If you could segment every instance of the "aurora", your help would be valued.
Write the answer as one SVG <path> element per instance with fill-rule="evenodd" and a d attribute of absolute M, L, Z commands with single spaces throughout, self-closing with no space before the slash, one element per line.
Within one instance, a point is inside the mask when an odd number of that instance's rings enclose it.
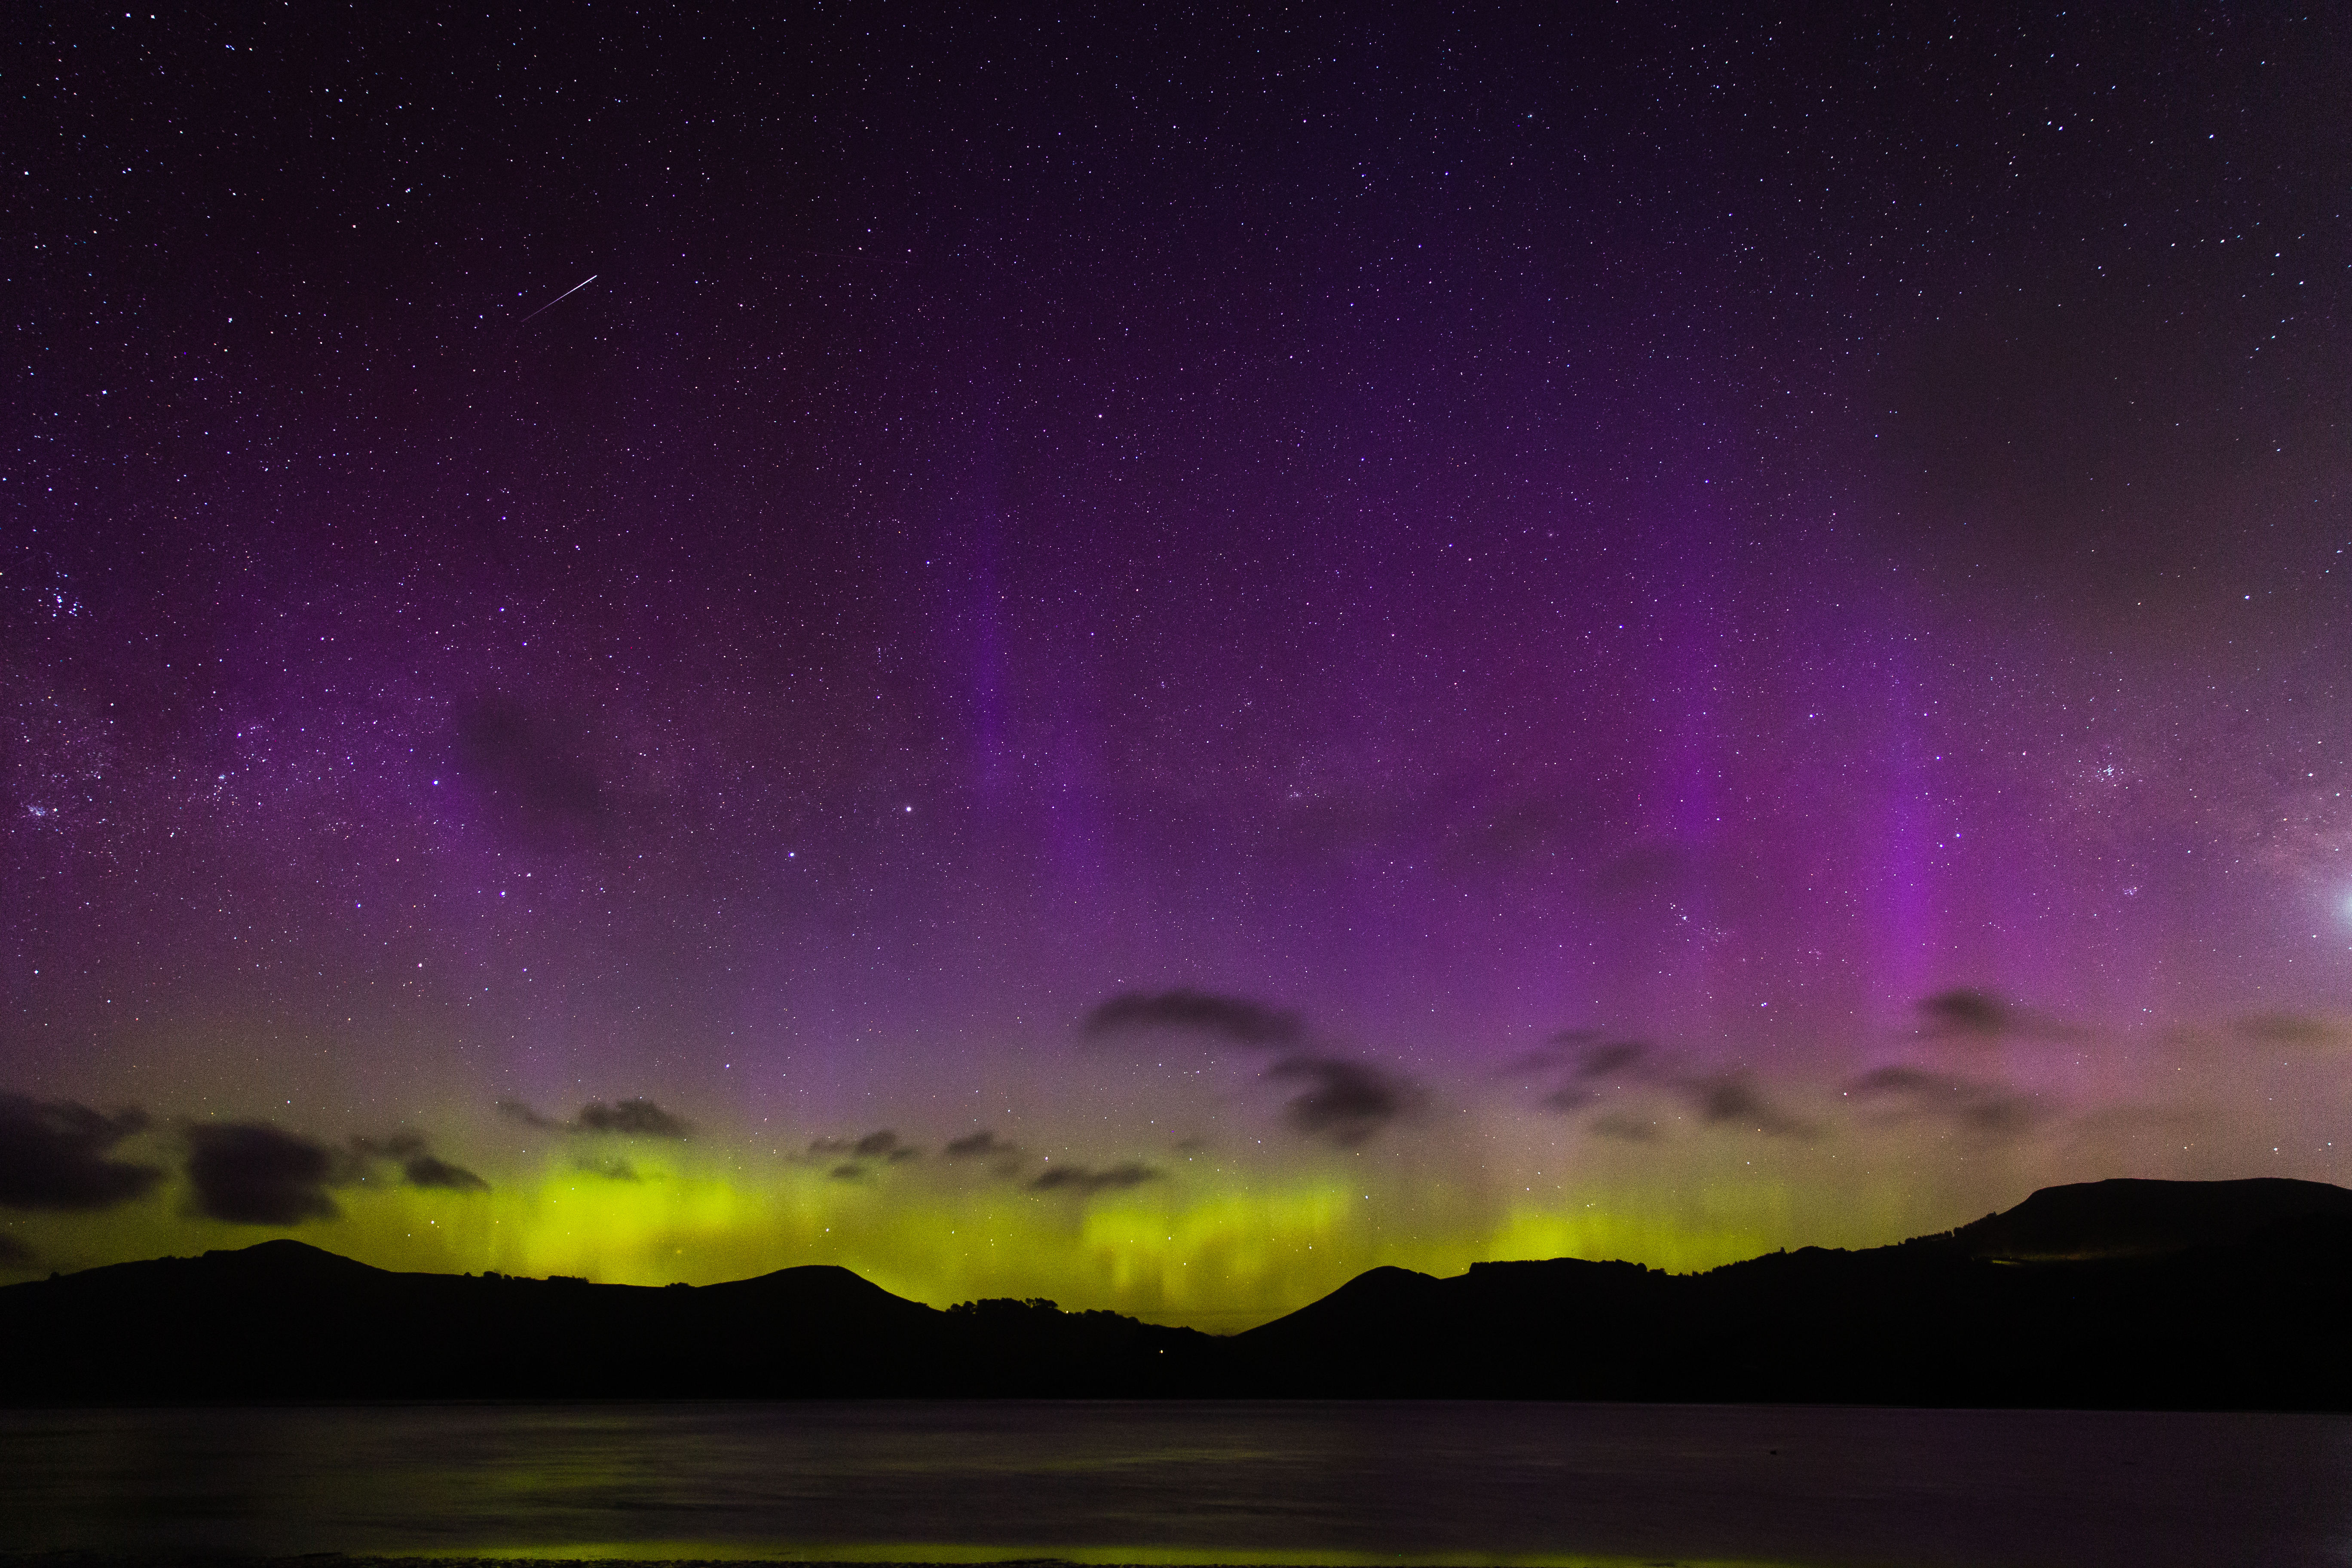
<path fill-rule="evenodd" d="M 1219 1330 L 1265 1322 L 1370 1268 L 1575 1257 L 1691 1271 L 1785 1247 L 1878 1245 L 1954 1227 L 2066 1181 L 2347 1176 L 2334 1134 L 2352 1103 L 2352 526 L 2346 521 L 2343 21 L 2264 14 L 2203 29 L 2082 16 L 1890 22 L 1866 48 L 1831 23 L 1535 12 L 1199 27 L 1139 16 L 877 29 L 832 15 L 665 29 L 606 20 L 44 16 L 16 181 L 16 358 L 0 506 L 0 1280 L 291 1237 L 384 1268 L 700 1284 L 824 1261 L 930 1305 L 1009 1296 Z"/>

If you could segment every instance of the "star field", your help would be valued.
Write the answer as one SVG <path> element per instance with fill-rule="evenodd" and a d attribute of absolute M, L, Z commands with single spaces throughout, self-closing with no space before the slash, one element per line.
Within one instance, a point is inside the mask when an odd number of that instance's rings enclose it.
<path fill-rule="evenodd" d="M 925 1300 L 1037 1294 L 1214 1326 L 1272 1314 L 1370 1265 L 1577 1253 L 1689 1267 L 1783 1244 L 1865 1245 L 1959 1223 L 2053 1182 L 2123 1175 L 2341 1177 L 2332 1131 L 2352 1094 L 2352 624 L 2342 21 L 2282 5 L 2142 17 L 1564 14 L 985 15 L 877 5 L 762 18 L 586 9 L 559 24 L 445 11 L 46 15 L 8 45 L 10 370 L 0 462 L 0 1263 L 26 1273 L 291 1233 L 384 1265 L 693 1279 L 836 1260 Z"/>

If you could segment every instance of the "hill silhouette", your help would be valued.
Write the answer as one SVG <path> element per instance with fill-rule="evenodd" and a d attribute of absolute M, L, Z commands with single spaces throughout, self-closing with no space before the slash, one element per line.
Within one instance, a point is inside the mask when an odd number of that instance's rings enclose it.
<path fill-rule="evenodd" d="M 384 1271 L 292 1241 L 104 1268 L 0 1289 L 0 1341 L 18 1349 L 0 1394 L 6 1403 L 323 1399 L 947 1396 L 1476 1397 L 2169 1407 L 2352 1409 L 2352 1354 L 2340 1330 L 2352 1306 L 2352 1192 L 2320 1184 L 2268 1180 L 2218 1183 L 2113 1181 L 2050 1189 L 1959 1229 L 1873 1249 L 1783 1251 L 1693 1276 L 1577 1259 L 1478 1264 L 1450 1279 L 1381 1267 L 1288 1316 L 1228 1338 L 1014 1300 L 970 1303 L 943 1311 L 894 1296 L 843 1268 L 806 1265 L 720 1286 L 657 1288 Z"/>
<path fill-rule="evenodd" d="M 845 1268 L 809 1265 L 707 1288 L 596 1285 L 585 1281 L 383 1271 L 289 1239 L 241 1249 L 118 1265 L 0 1289 L 0 1339 L 43 1351 L 21 1358 L 0 1394 L 12 1402 L 388 1398 L 574 1398 L 1163 1394 L 1210 1337 L 1101 1313 L 1025 1312 L 1027 1332 L 1003 1332 L 977 1312 L 943 1311 L 894 1296 Z"/>
<path fill-rule="evenodd" d="M 2090 1406 L 2336 1408 L 2352 1407 L 2352 1358 L 2339 1328 L 2352 1304 L 2352 1193 L 2323 1184 L 2265 1179 L 2219 1183 L 2112 1181 L 2041 1190 L 2015 1208 L 1949 1232 L 1858 1252 L 1805 1247 L 1677 1278 L 1628 1264 L 1569 1260 L 1478 1264 L 1453 1279 L 1378 1269 L 1309 1307 L 1234 1338 L 1240 1375 L 1255 1389 L 1291 1395 L 1507 1397 Z"/>
<path fill-rule="evenodd" d="M 2039 1190 L 2013 1209 L 1987 1216 L 1953 1233 L 1972 1257 L 2020 1260 L 2162 1256 L 2201 1246 L 2240 1245 L 2284 1228 L 2310 1223 L 2352 1225 L 2352 1192 L 2328 1184 L 2278 1177 L 2206 1183 L 2119 1178 Z"/>

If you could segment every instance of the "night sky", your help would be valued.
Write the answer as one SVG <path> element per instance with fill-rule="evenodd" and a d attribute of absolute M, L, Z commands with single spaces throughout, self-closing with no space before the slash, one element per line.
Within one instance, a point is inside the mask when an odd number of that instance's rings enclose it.
<path fill-rule="evenodd" d="M 0 1260 L 6 1278 L 291 1236 L 387 1267 L 702 1282 L 826 1260 L 933 1303 L 1010 1294 L 1228 1328 L 1300 1304 L 1369 1266 L 1575 1255 L 1697 1268 L 1785 1245 L 1873 1245 L 1965 1222 L 2053 1183 L 2115 1176 L 2352 1178 L 2352 223 L 2351 16 L 2269 5 L 1970 14 L 1908 5 L 1747 14 L 1606 5 L 1227 12 L 1128 7 L 992 15 L 874 4 L 732 16 L 233 7 L 208 17 L 47 7 L 5 45 L 4 285 L 12 342 L 0 458 Z"/>

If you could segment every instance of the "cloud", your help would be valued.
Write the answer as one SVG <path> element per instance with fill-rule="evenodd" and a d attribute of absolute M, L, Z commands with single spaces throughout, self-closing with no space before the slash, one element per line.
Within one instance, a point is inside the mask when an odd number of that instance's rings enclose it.
<path fill-rule="evenodd" d="M 1304 1035 L 1299 1015 L 1242 997 L 1181 988 L 1155 993 L 1125 992 L 1100 1004 L 1087 1016 L 1082 1032 L 1089 1037 L 1158 1028 L 1181 1029 L 1215 1036 L 1249 1047 L 1274 1048 L 1295 1045 Z"/>
<path fill-rule="evenodd" d="M 1418 1097 L 1410 1083 L 1363 1063 L 1331 1058 L 1293 1057 L 1276 1063 L 1265 1076 L 1278 1080 L 1305 1080 L 1310 1087 L 1286 1103 L 1286 1117 L 1294 1129 L 1309 1136 L 1324 1138 L 1344 1148 L 1360 1144 L 1413 1108 Z"/>
<path fill-rule="evenodd" d="M 1645 1042 L 1627 1040 L 1589 1046 L 1580 1052 L 1575 1073 L 1579 1079 L 1591 1079 L 1630 1068 L 1642 1062 L 1650 1050 Z"/>
<path fill-rule="evenodd" d="M 1661 1141 L 1664 1133 L 1654 1120 L 1646 1120 L 1621 1113 L 1612 1113 L 1594 1118 L 1587 1126 L 1597 1135 L 1622 1142 L 1648 1143 Z"/>
<path fill-rule="evenodd" d="M 417 1153 L 404 1162 L 402 1171 L 411 1187 L 472 1193 L 490 1191 L 489 1184 L 471 1172 L 426 1153 Z"/>
<path fill-rule="evenodd" d="M 834 1167 L 829 1173 L 831 1179 L 840 1181 L 856 1181 L 862 1180 L 866 1174 L 864 1167 L 854 1163 L 843 1163 Z"/>
<path fill-rule="evenodd" d="M 1513 1059 L 1499 1070 L 1498 1076 L 1513 1078 L 1528 1078 L 1549 1073 L 1559 1066 L 1559 1053 L 1547 1047 L 1527 1052 Z"/>
<path fill-rule="evenodd" d="M 2069 1040 L 2084 1038 L 2084 1031 L 2046 1013 L 2019 1005 L 1992 991 L 1979 987 L 1958 987 L 1938 992 L 1920 999 L 1916 1005 L 1922 1019 L 1921 1036 L 1927 1039 L 1968 1044 L 1990 1043 L 2002 1039 Z"/>
<path fill-rule="evenodd" d="M 1018 1145 L 1000 1138 L 991 1130 L 982 1130 L 950 1141 L 944 1145 L 943 1153 L 950 1159 L 997 1158 L 1016 1155 L 1020 1152 Z"/>
<path fill-rule="evenodd" d="M 506 834 L 533 847 L 572 848 L 594 837 L 607 816 L 604 792 L 596 772 L 588 760 L 583 738 L 570 725 L 507 699 L 489 699 L 472 705 L 459 716 L 457 730 L 457 773 L 483 799 L 495 824 Z"/>
<path fill-rule="evenodd" d="M 635 1098 L 608 1104 L 593 1101 L 583 1107 L 572 1126 L 574 1131 L 636 1136 L 650 1136 L 683 1140 L 690 1137 L 693 1124 L 665 1110 L 647 1099 Z"/>
<path fill-rule="evenodd" d="M 1590 1029 L 1563 1030 L 1550 1037 L 1543 1046 L 1517 1058 L 1503 1070 L 1507 1076 L 1536 1076 L 1558 1069 L 1567 1057 L 1573 1057 L 1572 1077 L 1581 1079 L 1600 1077 L 1635 1067 L 1651 1052 L 1648 1043 L 1635 1040 L 1609 1041 L 1601 1031 Z"/>
<path fill-rule="evenodd" d="M 490 1190 L 488 1183 L 471 1172 L 431 1155 L 423 1137 L 412 1132 L 398 1132 L 383 1140 L 353 1136 L 349 1143 L 355 1154 L 367 1161 L 391 1161 L 399 1163 L 408 1185 L 415 1187 L 465 1192 L 485 1192 Z"/>
<path fill-rule="evenodd" d="M 813 1141 L 808 1147 L 809 1153 L 817 1156 L 846 1154 L 861 1159 L 882 1159 L 893 1163 L 919 1158 L 920 1150 L 902 1142 L 893 1130 L 881 1129 L 853 1140 L 827 1137 Z"/>
<path fill-rule="evenodd" d="M 1679 1086 L 1704 1121 L 1712 1125 L 1740 1125 L 1769 1136 L 1810 1139 L 1819 1135 L 1814 1126 L 1773 1106 L 1745 1074 L 1735 1072 L 1692 1079 Z"/>
<path fill-rule="evenodd" d="M 1652 1047 L 1646 1042 L 1628 1039 L 1610 1040 L 1598 1029 L 1564 1030 L 1550 1037 L 1543 1047 L 1518 1061 L 1509 1070 L 1516 1076 L 1554 1072 L 1567 1065 L 1568 1079 L 1541 1098 L 1539 1105 L 1557 1113 L 1570 1113 L 1595 1106 L 1604 1098 L 1603 1088 L 1591 1080 L 1615 1076 L 1646 1083 L 1656 1081 L 1660 1075 L 1650 1064 Z"/>
<path fill-rule="evenodd" d="M 2252 1016 L 2238 1020 L 2237 1028 L 2243 1036 L 2261 1044 L 2284 1047 L 2323 1047 L 2344 1044 L 2352 1038 L 2352 1026 L 2344 1018 L 2323 1015 L 2277 1012 Z"/>
<path fill-rule="evenodd" d="M 22 1268 L 30 1267 L 34 1263 L 36 1255 L 30 1247 L 19 1239 L 4 1232 L 0 1232 L 0 1268 Z"/>
<path fill-rule="evenodd" d="M 1161 1173 L 1139 1163 L 1129 1163 L 1097 1170 L 1083 1166 L 1050 1167 L 1029 1184 L 1033 1190 L 1070 1192 L 1085 1194 L 1102 1191 L 1127 1190 L 1161 1178 Z"/>
<path fill-rule="evenodd" d="M 631 1162 L 617 1158 L 601 1160 L 583 1160 L 574 1167 L 582 1173 L 617 1182 L 635 1183 L 643 1180 Z"/>
<path fill-rule="evenodd" d="M 159 1168 L 109 1158 L 110 1152 L 124 1139 L 146 1128 L 148 1118 L 132 1109 L 110 1116 L 71 1101 L 41 1101 L 16 1094 L 0 1094 L 0 1206 L 21 1209 L 88 1211 L 107 1208 L 143 1196 L 163 1179 Z"/>
<path fill-rule="evenodd" d="M 1920 999 L 1916 1005 L 1930 1035 L 1994 1039 L 2009 1032 L 2014 1022 L 2011 1007 L 1997 994 L 1983 989 L 1964 987 L 1946 990 Z"/>
<path fill-rule="evenodd" d="M 425 1141 L 420 1135 L 408 1132 L 398 1132 L 382 1141 L 357 1135 L 350 1140 L 352 1150 L 364 1158 L 401 1160 L 422 1154 L 427 1150 Z"/>
<path fill-rule="evenodd" d="M 567 1123 L 544 1115 L 520 1100 L 500 1099 L 495 1106 L 501 1118 L 534 1129 L 573 1134 L 588 1133 L 663 1137 L 683 1140 L 692 1136 L 693 1123 L 641 1097 L 610 1103 L 593 1101 L 583 1107 L 577 1117 Z"/>
<path fill-rule="evenodd" d="M 308 1219 L 338 1217 L 340 1211 L 325 1189 L 341 1175 L 334 1152 L 326 1147 L 261 1123 L 200 1124 L 187 1129 L 192 1152 L 187 1168 L 198 1214 L 237 1224 L 288 1226 Z"/>
<path fill-rule="evenodd" d="M 1892 1066 L 1868 1073 L 1850 1086 L 1850 1094 L 1896 1102 L 1905 1113 L 1944 1116 L 1979 1134 L 1997 1137 L 2013 1136 L 2042 1119 L 2044 1112 L 2030 1099 L 2003 1089 L 1911 1067 Z"/>

